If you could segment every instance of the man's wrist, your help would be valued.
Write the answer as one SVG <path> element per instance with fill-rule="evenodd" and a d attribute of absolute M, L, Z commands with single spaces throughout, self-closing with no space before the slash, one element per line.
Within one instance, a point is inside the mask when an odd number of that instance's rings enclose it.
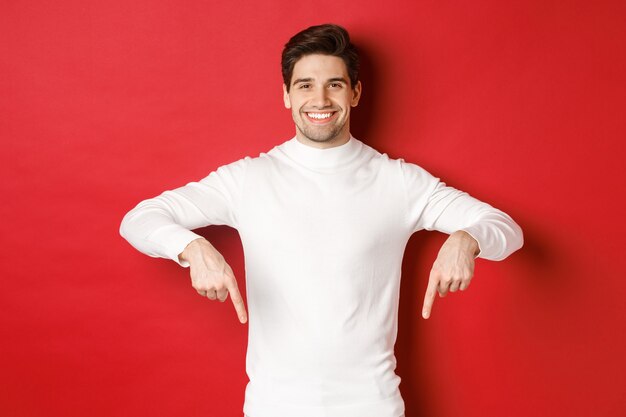
<path fill-rule="evenodd" d="M 467 232 L 463 230 L 456 231 L 452 234 L 463 242 L 463 246 L 468 248 L 467 249 L 472 255 L 475 259 L 480 253 L 480 246 L 478 242 L 472 235 Z"/>
<path fill-rule="evenodd" d="M 189 262 L 190 254 L 194 251 L 196 247 L 202 243 L 202 241 L 209 243 L 207 240 L 202 237 L 193 240 L 186 245 L 184 249 L 179 255 L 178 257 L 181 262 L 184 261 Z"/>

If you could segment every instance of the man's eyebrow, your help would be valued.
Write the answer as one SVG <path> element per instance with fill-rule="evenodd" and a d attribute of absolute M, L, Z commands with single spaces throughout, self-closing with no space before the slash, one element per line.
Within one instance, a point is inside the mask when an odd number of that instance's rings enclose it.
<path fill-rule="evenodd" d="M 310 82 L 313 81 L 313 78 L 309 78 L 311 77 L 307 78 L 300 78 L 293 81 L 292 85 L 294 85 L 298 83 L 306 82 Z"/>
<path fill-rule="evenodd" d="M 295 85 L 299 83 L 310 82 L 314 80 L 311 76 L 307 78 L 300 78 L 293 81 L 292 85 Z M 334 77 L 329 79 L 325 82 L 343 82 L 344 84 L 348 84 L 347 80 L 345 78 L 341 77 Z"/>

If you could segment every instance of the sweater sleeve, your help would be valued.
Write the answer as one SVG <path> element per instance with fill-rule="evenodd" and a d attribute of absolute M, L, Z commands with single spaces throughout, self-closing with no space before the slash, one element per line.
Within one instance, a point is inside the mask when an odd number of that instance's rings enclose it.
<path fill-rule="evenodd" d="M 191 241 L 201 237 L 190 230 L 210 225 L 227 225 L 234 228 L 238 227 L 237 210 L 249 156 L 237 161 L 220 167 L 198 182 L 191 182 L 182 187 L 164 192 L 160 195 L 143 201 L 125 215 L 120 226 L 120 234 L 135 248 L 146 255 L 170 259 L 185 267 L 190 265 L 186 262 L 181 262 L 178 256 Z"/>
<path fill-rule="evenodd" d="M 408 203 L 408 220 L 413 232 L 420 230 L 435 230 L 449 234 L 461 230 L 471 235 L 478 243 L 480 250 L 478 257 L 490 260 L 500 260 L 504 259 L 523 245 L 523 234 L 521 228 L 510 216 L 486 203 L 482 202 L 466 193 L 448 186 L 419 166 L 399 160 L 405 184 Z"/>

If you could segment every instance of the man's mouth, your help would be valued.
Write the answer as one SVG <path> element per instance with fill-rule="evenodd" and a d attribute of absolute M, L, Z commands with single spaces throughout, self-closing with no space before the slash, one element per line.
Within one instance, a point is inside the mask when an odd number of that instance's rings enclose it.
<path fill-rule="evenodd" d="M 328 112 L 305 112 L 306 116 L 310 120 L 314 123 L 324 123 L 332 119 L 337 112 L 335 111 L 330 111 Z"/>

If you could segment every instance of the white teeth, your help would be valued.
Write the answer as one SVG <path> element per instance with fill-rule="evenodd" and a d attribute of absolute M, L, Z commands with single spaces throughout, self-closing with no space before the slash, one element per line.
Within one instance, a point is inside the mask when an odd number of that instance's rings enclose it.
<path fill-rule="evenodd" d="M 325 119 L 331 117 L 332 113 L 307 113 L 308 116 L 315 119 L 322 120 L 320 119 Z"/>

